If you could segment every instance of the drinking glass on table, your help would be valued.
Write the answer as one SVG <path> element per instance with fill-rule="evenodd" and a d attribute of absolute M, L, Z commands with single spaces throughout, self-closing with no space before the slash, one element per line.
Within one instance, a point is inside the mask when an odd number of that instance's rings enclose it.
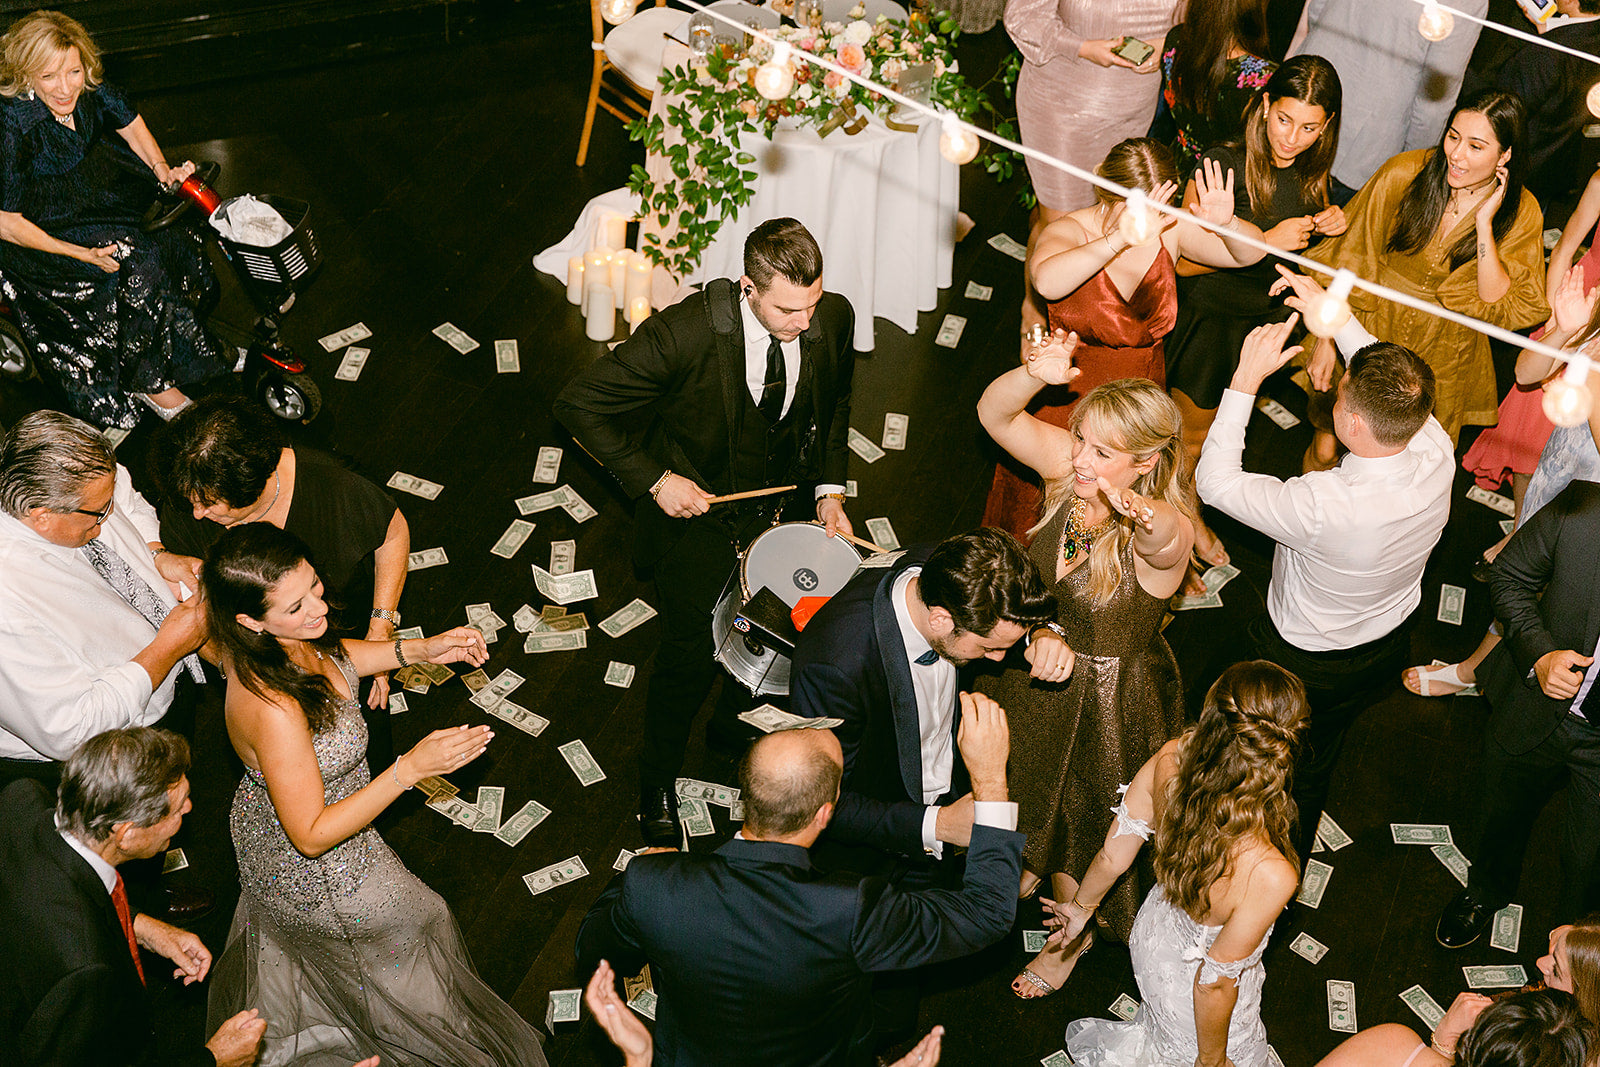
<path fill-rule="evenodd" d="M 796 0 L 794 17 L 797 25 L 814 29 L 821 29 L 823 16 L 821 0 Z"/>
<path fill-rule="evenodd" d="M 688 32 L 690 52 L 692 61 L 700 63 L 704 62 L 712 48 L 714 21 L 710 15 L 702 11 L 694 14 L 690 17 Z"/>

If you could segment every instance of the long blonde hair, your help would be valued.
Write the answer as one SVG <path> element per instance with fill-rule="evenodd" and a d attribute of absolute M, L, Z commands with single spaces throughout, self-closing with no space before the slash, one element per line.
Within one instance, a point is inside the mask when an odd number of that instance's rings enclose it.
<path fill-rule="evenodd" d="M 1155 456 L 1156 461 L 1150 470 L 1138 476 L 1131 489 L 1138 494 L 1170 504 L 1194 523 L 1200 521 L 1189 475 L 1191 459 L 1181 440 L 1181 412 L 1167 394 L 1146 378 L 1125 378 L 1102 384 L 1083 396 L 1072 410 L 1071 430 L 1075 433 L 1085 423 L 1115 448 L 1130 453 L 1138 463 Z M 1132 520 L 1114 513 L 1113 536 L 1101 536 L 1093 545 L 1089 559 L 1091 596 L 1096 605 L 1108 603 L 1123 579 L 1123 550 L 1134 535 Z M 1074 494 L 1071 476 L 1046 480 L 1042 519 L 1028 532 L 1030 537 L 1038 533 Z"/>
<path fill-rule="evenodd" d="M 77 49 L 85 71 L 84 91 L 93 91 L 101 82 L 103 71 L 99 50 L 86 29 L 80 22 L 58 11 L 40 10 L 26 15 L 14 22 L 0 39 L 0 95 L 13 98 L 32 90 L 31 77 L 53 63 L 60 54 L 71 48 Z"/>

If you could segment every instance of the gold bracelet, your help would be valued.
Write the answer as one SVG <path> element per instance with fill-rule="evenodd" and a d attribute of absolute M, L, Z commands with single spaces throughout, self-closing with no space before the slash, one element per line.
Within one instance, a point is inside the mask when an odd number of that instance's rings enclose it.
<path fill-rule="evenodd" d="M 657 498 L 659 493 L 673 473 L 670 469 L 667 469 L 654 485 L 650 488 L 649 493 L 653 499 Z"/>
<path fill-rule="evenodd" d="M 1453 1062 L 1454 1058 L 1454 1052 L 1445 1050 L 1438 1044 L 1437 1040 L 1430 1035 L 1430 1048 L 1437 1054 L 1448 1060 Z"/>
<path fill-rule="evenodd" d="M 1091 913 L 1097 910 L 1097 906 L 1087 906 L 1081 903 L 1077 898 L 1076 892 L 1069 904 L 1073 905 L 1086 912 Z"/>

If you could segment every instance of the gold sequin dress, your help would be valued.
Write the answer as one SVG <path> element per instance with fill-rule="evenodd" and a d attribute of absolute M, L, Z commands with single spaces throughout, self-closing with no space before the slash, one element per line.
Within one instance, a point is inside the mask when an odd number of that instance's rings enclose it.
<path fill-rule="evenodd" d="M 370 826 L 315 859 L 296 851 L 282 829 L 260 772 L 247 767 L 232 804 L 230 823 L 240 869 L 241 896 L 225 949 L 214 969 L 208 1009 L 208 1033 L 237 1012 L 255 1006 L 268 1021 L 260 1067 L 342 1067 L 379 1053 L 384 1065 L 456 1067 L 546 1067 L 538 1033 L 477 976 L 447 903 L 410 872 Z M 365 758 L 367 730 L 356 700 L 341 701 L 334 724 L 312 739 L 330 805 L 369 784 Z M 342 651 L 335 658 L 352 693 L 359 692 L 354 671 Z"/>
<path fill-rule="evenodd" d="M 1107 604 L 1096 606 L 1091 597 L 1089 563 L 1080 564 L 1053 585 L 1059 606 L 1058 619 L 1077 658 L 1067 684 L 1036 683 L 1025 669 L 1012 668 L 978 685 L 1007 711 L 1012 741 L 1009 769 L 1011 798 L 1019 804 L 1019 830 L 1028 835 L 1023 857 L 1025 868 L 1043 876 L 1062 871 L 1080 880 L 1105 838 L 1121 783 L 1128 782 L 1165 741 L 1181 732 L 1185 716 L 1177 663 L 1159 628 L 1167 603 L 1146 592 L 1136 579 L 1131 541 L 1124 551 L 1122 581 Z M 1139 906 L 1152 883 L 1143 857 L 1103 900 L 1099 919 L 1117 938 L 1126 941 Z M 1062 506 L 1033 540 L 1028 552 L 1044 574 L 1055 576 L 1068 507 Z"/>

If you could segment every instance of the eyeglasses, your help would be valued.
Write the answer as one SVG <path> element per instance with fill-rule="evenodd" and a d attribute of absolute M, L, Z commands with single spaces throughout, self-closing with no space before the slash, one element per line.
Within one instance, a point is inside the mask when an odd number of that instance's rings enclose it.
<path fill-rule="evenodd" d="M 86 515 L 94 518 L 96 525 L 103 524 L 114 509 L 115 501 L 114 494 L 108 501 L 103 510 L 95 511 L 80 508 L 72 509 L 71 513 Z"/>

